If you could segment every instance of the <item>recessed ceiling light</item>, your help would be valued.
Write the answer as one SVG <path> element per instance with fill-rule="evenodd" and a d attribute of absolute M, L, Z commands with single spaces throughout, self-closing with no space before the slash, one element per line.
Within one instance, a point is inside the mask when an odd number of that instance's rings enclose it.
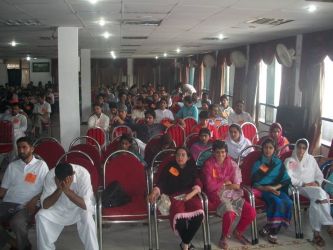
<path fill-rule="evenodd" d="M 104 18 L 101 18 L 98 22 L 98 23 L 100 26 L 104 26 L 106 24 L 106 20 L 105 22 Z"/>
<path fill-rule="evenodd" d="M 223 40 L 224 39 L 224 35 L 223 34 L 219 34 L 218 37 L 219 40 Z"/>
<path fill-rule="evenodd" d="M 311 13 L 316 11 L 317 10 L 317 6 L 313 5 L 309 5 L 307 8 L 308 12 L 310 12 Z"/>
<path fill-rule="evenodd" d="M 112 35 L 108 32 L 105 32 L 102 34 L 105 39 L 107 39 Z"/>
<path fill-rule="evenodd" d="M 155 56 L 156 61 L 158 59 L 160 58 L 157 56 Z"/>
<path fill-rule="evenodd" d="M 177 48 L 176 51 L 177 55 L 178 54 L 181 52 L 180 48 Z"/>
<path fill-rule="evenodd" d="M 30 61 L 31 59 L 30 55 L 29 57 L 28 55 L 26 58 L 27 61 Z"/>
<path fill-rule="evenodd" d="M 166 56 L 169 54 L 165 53 L 163 55 L 164 57 L 168 57 Z"/>
<path fill-rule="evenodd" d="M 14 47 L 17 45 L 16 41 L 14 40 L 10 42 L 10 45 Z"/>
<path fill-rule="evenodd" d="M 92 4 L 96 4 L 98 0 L 90 0 L 88 1 Z"/>

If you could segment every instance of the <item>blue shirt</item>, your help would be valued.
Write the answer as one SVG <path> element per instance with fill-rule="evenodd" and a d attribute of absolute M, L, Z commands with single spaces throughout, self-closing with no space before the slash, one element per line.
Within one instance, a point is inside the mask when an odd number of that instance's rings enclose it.
<path fill-rule="evenodd" d="M 193 105 L 189 107 L 185 106 L 184 106 L 177 112 L 176 116 L 177 118 L 181 118 L 192 117 L 198 122 L 198 108 L 195 106 Z"/>

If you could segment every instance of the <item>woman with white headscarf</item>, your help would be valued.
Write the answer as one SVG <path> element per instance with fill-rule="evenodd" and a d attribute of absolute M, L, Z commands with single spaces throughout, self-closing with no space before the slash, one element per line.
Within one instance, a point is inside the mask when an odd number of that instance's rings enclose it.
<path fill-rule="evenodd" d="M 292 184 L 298 188 L 301 195 L 306 197 L 310 200 L 309 217 L 310 224 L 314 232 L 313 241 L 315 244 L 321 247 L 325 245 L 324 239 L 320 236 L 321 226 L 324 225 L 330 225 L 328 231 L 331 236 L 333 235 L 333 220 L 330 214 L 329 195 L 320 187 L 324 179 L 323 175 L 314 157 L 308 153 L 309 144 L 306 139 L 302 138 L 297 141 L 291 157 L 286 159 L 285 163 L 288 173 L 291 178 Z"/>
<path fill-rule="evenodd" d="M 226 139 L 227 146 L 228 148 L 228 152 L 229 156 L 233 158 L 235 160 L 237 160 L 240 155 L 241 151 L 245 149 L 247 147 L 252 145 L 252 143 L 244 136 L 241 128 L 240 125 L 236 124 L 231 124 L 229 127 L 228 136 Z M 242 156 L 244 157 L 248 154 L 253 151 L 253 148 L 250 148 L 244 152 Z"/>

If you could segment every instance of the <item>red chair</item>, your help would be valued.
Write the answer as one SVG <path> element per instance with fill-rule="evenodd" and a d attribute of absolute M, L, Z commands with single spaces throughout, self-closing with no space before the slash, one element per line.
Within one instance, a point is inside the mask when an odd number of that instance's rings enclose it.
<path fill-rule="evenodd" d="M 86 136 L 82 136 L 74 139 L 71 143 L 69 147 L 69 151 L 78 150 L 88 154 L 93 161 L 98 170 L 101 169 L 102 159 L 102 153 L 101 148 L 98 142 L 94 139 L 90 137 Z M 81 142 L 81 140 L 86 140 L 86 143 L 84 143 L 76 144 L 77 142 Z M 88 141 L 93 142 L 94 142 L 95 145 L 89 144 L 87 143 Z"/>
<path fill-rule="evenodd" d="M 252 168 L 255 162 L 260 158 L 262 154 L 260 145 L 253 145 L 249 147 L 254 147 L 255 151 L 253 151 L 243 158 L 243 160 L 240 166 L 241 171 L 242 175 L 242 185 L 243 189 L 247 191 L 247 198 L 252 206 L 256 208 L 257 214 L 261 213 L 265 208 L 265 204 L 263 200 L 259 197 L 260 195 L 256 190 L 252 190 L 251 185 L 252 187 L 251 172 Z M 298 208 L 297 203 L 297 197 L 298 193 L 297 190 L 291 187 L 290 190 L 291 191 L 294 204 L 293 208 L 295 227 L 296 238 L 301 238 L 302 234 L 300 229 Z M 257 223 L 255 219 L 251 225 L 252 237 L 252 243 L 258 243 L 258 236 Z M 247 146 L 241 153 L 239 159 L 242 155 L 248 148 Z"/>
<path fill-rule="evenodd" d="M 183 120 L 185 124 L 185 129 L 184 127 L 185 133 L 186 137 L 187 136 L 191 133 L 192 129 L 196 124 L 197 126 L 197 121 L 192 117 L 185 117 Z"/>
<path fill-rule="evenodd" d="M 261 145 L 266 138 L 269 138 L 269 131 L 258 131 L 253 137 L 251 141 L 253 145 L 254 144 Z"/>
<path fill-rule="evenodd" d="M 225 140 L 228 135 L 229 127 L 229 125 L 225 124 L 220 126 L 219 125 L 218 130 L 219 137 L 221 140 Z"/>
<path fill-rule="evenodd" d="M 89 172 L 94 193 L 96 193 L 97 192 L 99 187 L 100 181 L 98 170 L 91 157 L 87 154 L 81 151 L 77 150 L 73 150 L 71 151 L 66 153 L 61 156 L 56 165 L 62 162 L 65 162 L 79 165 L 83 167 Z"/>
<path fill-rule="evenodd" d="M 1 120 L 0 123 L 0 154 L 8 153 L 12 151 L 13 149 L 13 143 L 16 143 L 14 142 L 13 141 L 13 126 L 11 121 Z"/>
<path fill-rule="evenodd" d="M 105 148 L 104 147 L 106 144 L 107 140 L 107 136 L 105 132 L 102 128 L 96 127 L 95 128 L 91 128 L 87 130 L 86 136 L 88 136 L 94 138 L 99 144 L 101 148 Z M 90 144 L 95 145 L 95 142 L 91 140 L 87 140 L 87 144 Z"/>
<path fill-rule="evenodd" d="M 123 206 L 107 208 L 102 208 L 101 197 L 103 193 L 99 192 L 97 202 L 98 208 L 97 212 L 98 216 L 98 231 L 100 248 L 101 247 L 103 238 L 102 231 L 102 224 L 113 223 L 148 223 L 149 227 L 148 242 L 149 240 L 149 249 L 152 249 L 150 224 L 151 220 L 149 211 L 150 207 L 147 201 L 146 197 L 148 189 L 148 182 L 146 176 L 145 168 L 138 157 L 129 151 L 119 150 L 107 157 L 103 167 L 104 176 L 103 181 L 103 189 L 105 189 L 108 185 L 114 181 L 118 181 L 121 186 L 127 194 L 131 197 L 131 201 Z"/>
<path fill-rule="evenodd" d="M 133 133 L 131 128 L 125 125 L 120 125 L 115 127 L 114 126 L 111 137 L 112 139 L 112 140 L 124 134 L 131 134 L 129 135 L 133 136 Z"/>
<path fill-rule="evenodd" d="M 65 154 L 65 151 L 61 144 L 54 138 L 52 137 L 44 137 L 46 138 L 41 138 L 37 140 L 34 144 L 34 153 L 41 157 L 47 164 L 49 168 L 50 169 L 55 168 L 56 164 L 62 155 Z"/>
<path fill-rule="evenodd" d="M 184 145 L 185 139 L 185 132 L 183 128 L 180 125 L 176 124 L 175 124 L 166 129 L 166 133 L 170 135 L 173 140 L 174 140 L 177 147 L 182 146 Z"/>
<path fill-rule="evenodd" d="M 121 136 L 119 136 L 115 138 L 110 142 L 111 143 L 107 145 L 103 151 L 103 163 L 107 157 L 114 152 L 118 150 L 120 150 L 120 140 Z M 133 137 L 133 143 L 135 150 L 139 152 L 139 147 L 135 139 Z"/>
<path fill-rule="evenodd" d="M 149 140 L 146 145 L 144 153 L 144 158 L 148 165 L 150 165 L 156 153 L 156 148 L 160 148 L 161 143 L 161 139 L 163 135 L 156 135 L 149 139 Z"/>
<path fill-rule="evenodd" d="M 153 187 L 157 182 L 162 170 L 170 161 L 175 160 L 175 149 L 167 149 L 160 152 L 154 157 L 153 161 L 149 170 L 149 190 L 152 191 Z M 155 204 L 151 204 L 154 218 L 154 231 L 155 237 L 156 249 L 160 249 L 159 246 L 158 222 L 164 221 L 169 219 L 168 215 L 165 216 L 160 214 L 161 213 L 157 210 L 157 206 L 155 202 Z M 206 250 L 211 249 L 210 241 L 206 238 L 211 236 L 206 226 L 208 218 L 205 217 L 203 221 L 203 227 L 204 249 Z M 204 200 L 201 194 L 198 194 L 202 202 L 204 210 L 205 210 Z"/>
<path fill-rule="evenodd" d="M 185 146 L 189 149 L 190 149 L 192 145 L 200 140 L 199 134 L 197 133 L 192 133 L 188 135 L 185 140 Z"/>
<path fill-rule="evenodd" d="M 241 125 L 241 126 L 243 133 L 244 136 L 251 141 L 253 141 L 255 145 L 259 139 L 260 138 L 256 137 L 257 132 L 258 132 L 256 127 L 253 123 L 249 122 L 246 122 Z"/>

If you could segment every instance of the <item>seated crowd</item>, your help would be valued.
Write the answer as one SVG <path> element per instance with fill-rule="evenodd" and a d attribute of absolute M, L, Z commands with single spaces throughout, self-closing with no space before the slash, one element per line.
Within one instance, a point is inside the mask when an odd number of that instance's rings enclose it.
<path fill-rule="evenodd" d="M 148 195 L 149 202 L 155 203 L 163 193 L 170 198 L 169 218 L 172 229 L 181 239 L 180 247 L 184 250 L 195 249 L 192 240 L 204 219 L 205 215 L 198 193 L 206 192 L 210 206 L 222 220 L 221 235 L 218 245 L 222 249 L 228 249 L 228 239 L 232 236 L 244 245 L 251 243 L 243 234 L 256 217 L 256 210 L 248 201 L 242 187 L 242 170 L 237 163 L 253 151 L 252 138 L 247 138 L 242 129 L 242 123 L 254 121 L 249 114 L 244 111 L 244 101 L 236 101 L 234 110 L 229 106 L 227 95 L 221 96 L 220 103 L 212 103 L 207 93 L 203 93 L 200 101 L 192 89 L 188 89 L 181 85 L 169 96 L 162 85 L 157 91 L 149 84 L 145 89 L 134 86 L 129 90 L 123 87 L 111 92 L 109 88 L 102 88 L 96 95 L 92 114 L 88 122 L 88 128 L 101 127 L 113 142 L 112 131 L 120 125 L 129 127 L 133 134 L 123 133 L 119 139 L 119 149 L 130 151 L 136 155 L 145 166 L 150 167 L 154 156 L 163 149 L 171 148 L 175 149 L 175 159 L 170 161 L 162 170 L 156 184 Z M 27 228 L 28 221 L 35 217 L 38 249 L 54 249 L 54 245 L 65 225 L 77 224 L 80 238 L 86 249 L 98 249 L 95 223 L 93 219 L 94 196 L 88 171 L 79 165 L 61 163 L 49 171 L 45 162 L 34 157 L 32 142 L 25 134 L 27 125 L 26 112 L 20 111 L 18 104 L 14 103 L 11 109 L 11 114 L 7 113 L 13 123 L 16 146 L 12 154 L 19 157 L 2 169 L 0 195 L 0 248 L 8 244 L 20 249 L 30 249 L 31 245 L 28 239 Z M 282 134 L 281 124 L 275 123 L 270 126 L 269 135 L 260 139 L 261 153 L 251 168 L 250 178 L 254 195 L 265 203 L 266 222 L 259 234 L 273 244 L 279 242 L 277 237 L 282 227 L 288 227 L 292 217 L 293 202 L 288 193 L 288 188 L 292 185 L 297 187 L 301 195 L 309 199 L 309 219 L 313 235 L 313 243 L 323 247 L 326 243 L 320 234 L 322 225 L 328 225 L 328 232 L 333 238 L 333 220 L 330 212 L 329 195 L 322 188 L 324 177 L 315 159 L 308 153 L 309 143 L 305 138 L 297 141 L 290 157 L 283 161 L 278 157 L 290 151 L 287 140 Z M 38 101 L 33 109 L 33 127 L 36 134 L 51 112 L 51 107 L 45 100 L 45 96 L 40 93 Z M 198 137 L 190 144 L 176 145 L 173 136 L 167 133 L 167 129 L 177 123 L 189 132 L 186 136 L 194 134 Z M 153 148 L 149 148 L 150 139 L 160 135 L 159 142 Z M 185 119 L 192 116 L 196 124 L 188 128 Z M 7 233 L 5 224 L 9 224 L 15 235 L 15 239 Z M 218 127 L 228 125 L 226 135 L 221 135 Z M 236 228 L 231 231 L 238 216 Z"/>

